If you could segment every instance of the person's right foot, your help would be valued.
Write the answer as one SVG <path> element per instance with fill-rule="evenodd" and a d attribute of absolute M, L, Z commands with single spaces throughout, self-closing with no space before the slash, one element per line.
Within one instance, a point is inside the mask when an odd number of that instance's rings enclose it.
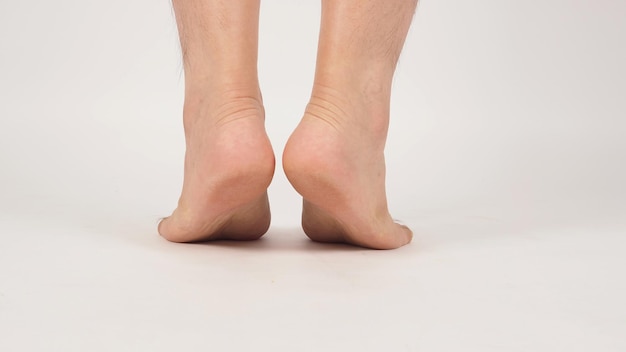
<path fill-rule="evenodd" d="M 385 173 L 384 148 L 388 125 L 388 106 L 377 102 L 389 100 L 383 96 L 381 100 L 361 92 L 348 92 L 317 86 L 303 118 L 286 145 L 283 156 L 283 168 L 290 182 L 303 197 L 303 209 L 302 226 L 308 237 L 317 242 L 342 242 L 374 249 L 393 249 L 409 243 L 412 238 L 412 232 L 408 227 L 395 223 L 388 212 L 385 188 Z"/>

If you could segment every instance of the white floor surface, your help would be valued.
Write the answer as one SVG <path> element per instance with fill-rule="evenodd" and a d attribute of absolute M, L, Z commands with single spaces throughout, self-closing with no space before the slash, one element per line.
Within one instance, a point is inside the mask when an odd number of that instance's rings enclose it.
<path fill-rule="evenodd" d="M 396 251 L 372 251 L 337 245 L 320 245 L 307 240 L 297 227 L 274 227 L 262 241 L 247 243 L 226 242 L 190 245 L 168 243 L 155 235 L 152 219 L 84 219 L 72 225 L 43 216 L 47 223 L 1 220 L 0 226 L 7 235 L 0 249 L 0 351 L 209 351 L 538 351 L 626 351 L 626 302 L 624 227 L 613 229 L 573 228 L 542 228 L 526 229 L 491 218 L 441 212 L 410 221 L 417 232 L 414 243 Z"/>

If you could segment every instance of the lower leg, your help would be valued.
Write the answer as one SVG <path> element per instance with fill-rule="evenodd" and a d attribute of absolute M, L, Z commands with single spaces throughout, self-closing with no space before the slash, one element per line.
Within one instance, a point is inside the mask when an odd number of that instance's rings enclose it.
<path fill-rule="evenodd" d="M 417 0 L 322 0 L 322 19 L 315 81 L 311 98 L 301 122 L 290 138 L 283 156 L 284 169 L 291 182 L 304 199 L 303 227 L 308 236 L 317 241 L 330 242 L 345 242 L 366 247 L 385 249 L 398 247 L 410 242 L 412 235 L 409 229 L 394 223 L 388 211 L 386 200 L 384 150 L 389 120 L 389 110 L 392 78 L 416 6 Z"/>
<path fill-rule="evenodd" d="M 218 0 L 173 0 L 183 55 L 185 78 L 185 99 L 183 113 L 186 142 L 185 168 L 183 188 L 177 207 L 170 217 L 165 218 L 159 225 L 159 232 L 166 239 L 177 242 L 186 242 L 217 239 L 255 239 L 263 235 L 269 226 L 270 216 L 266 190 L 272 178 L 274 169 L 274 156 L 264 128 L 264 112 L 257 77 L 257 44 L 259 0 L 222 1 Z"/>

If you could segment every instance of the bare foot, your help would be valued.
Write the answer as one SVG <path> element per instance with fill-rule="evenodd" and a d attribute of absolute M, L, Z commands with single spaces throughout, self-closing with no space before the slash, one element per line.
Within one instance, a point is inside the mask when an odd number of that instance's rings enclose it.
<path fill-rule="evenodd" d="M 283 167 L 288 178 L 294 187 L 304 198 L 302 224 L 304 231 L 312 240 L 322 242 L 342 242 L 374 249 L 393 249 L 411 242 L 412 234 L 407 227 L 395 223 L 388 212 L 385 189 L 385 173 L 384 150 L 388 124 L 388 106 L 379 106 L 377 97 L 360 92 L 348 92 L 317 86 L 303 118 L 286 145 L 283 157 Z"/>
<path fill-rule="evenodd" d="M 260 97 L 238 95 L 231 91 L 221 95 L 213 92 L 209 96 L 196 99 L 187 99 L 184 111 L 184 119 L 186 142 L 185 170 L 183 189 L 177 207 L 171 215 L 160 222 L 158 230 L 163 237 L 172 242 L 189 242 L 224 239 L 237 240 L 252 240 L 260 238 L 269 228 L 270 214 L 266 189 L 272 180 L 274 169 L 274 155 L 264 127 L 264 113 Z"/>

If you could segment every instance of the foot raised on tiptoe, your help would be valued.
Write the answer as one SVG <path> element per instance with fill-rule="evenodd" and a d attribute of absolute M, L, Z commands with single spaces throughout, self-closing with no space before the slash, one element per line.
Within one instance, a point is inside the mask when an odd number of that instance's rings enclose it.
<path fill-rule="evenodd" d="M 302 225 L 305 232 L 312 240 L 322 242 L 343 242 L 373 249 L 393 249 L 411 242 L 412 234 L 408 227 L 396 224 L 388 212 L 385 189 L 385 172 L 384 147 L 387 130 L 387 117 L 384 110 L 378 110 L 357 94 L 350 97 L 333 90 L 316 88 L 320 94 L 313 96 L 300 123 L 288 141 L 283 156 L 283 167 L 290 182 L 303 197 Z"/>
<path fill-rule="evenodd" d="M 240 240 L 253 240 L 262 236 L 268 229 L 270 222 L 270 213 L 266 189 L 270 183 L 274 172 L 274 155 L 264 128 L 263 109 L 259 98 L 240 96 L 228 99 L 225 94 L 223 99 L 203 99 L 201 104 L 185 108 L 184 119 L 186 142 L 185 168 L 183 189 L 177 207 L 172 214 L 159 223 L 159 233 L 165 238 L 174 242 L 188 242 L 223 239 Z M 213 92 L 212 96 L 221 96 Z"/>

